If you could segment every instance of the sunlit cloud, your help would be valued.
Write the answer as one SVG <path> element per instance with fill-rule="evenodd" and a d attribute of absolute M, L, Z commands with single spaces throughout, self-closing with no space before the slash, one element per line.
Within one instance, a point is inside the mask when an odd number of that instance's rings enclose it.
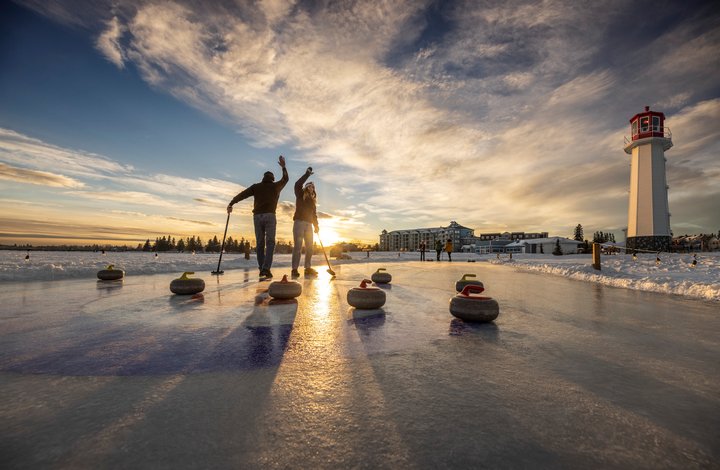
<path fill-rule="evenodd" d="M 185 222 L 197 225 L 213 226 L 217 225 L 211 222 L 192 220 L 174 217 L 167 217 L 168 220 L 173 220 L 183 222 Z"/>
<path fill-rule="evenodd" d="M 113 17 L 106 25 L 107 29 L 100 35 L 97 41 L 96 46 L 105 57 L 119 68 L 124 68 L 124 53 L 119 42 L 125 29 L 120 24 L 117 17 Z"/>
<path fill-rule="evenodd" d="M 48 172 L 15 167 L 0 162 L 0 179 L 3 179 L 17 182 L 54 187 L 71 188 L 81 188 L 85 185 L 81 182 L 65 176 Z"/>

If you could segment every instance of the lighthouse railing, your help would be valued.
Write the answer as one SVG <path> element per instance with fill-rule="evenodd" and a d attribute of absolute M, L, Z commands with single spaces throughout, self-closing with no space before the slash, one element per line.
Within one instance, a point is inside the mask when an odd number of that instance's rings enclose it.
<path fill-rule="evenodd" d="M 640 130 L 635 134 L 634 134 L 629 137 L 624 135 L 624 143 L 626 146 L 636 140 L 649 137 L 662 137 L 668 139 L 672 139 L 672 135 L 671 131 L 669 127 L 651 126 L 644 130 Z"/>

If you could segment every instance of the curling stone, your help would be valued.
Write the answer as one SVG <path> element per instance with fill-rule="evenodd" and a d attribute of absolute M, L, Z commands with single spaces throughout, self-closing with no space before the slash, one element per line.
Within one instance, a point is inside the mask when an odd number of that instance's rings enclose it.
<path fill-rule="evenodd" d="M 387 272 L 381 272 L 387 270 L 384 268 L 379 268 L 376 272 L 371 275 L 371 279 L 373 283 L 380 284 L 386 284 L 391 282 L 392 276 Z"/>
<path fill-rule="evenodd" d="M 489 297 L 471 295 L 474 294 L 479 294 L 484 291 L 484 287 L 473 285 L 466 285 L 462 292 L 450 299 L 450 313 L 454 316 L 464 321 L 471 322 L 490 322 L 496 319 L 499 314 L 499 306 L 497 301 Z"/>
<path fill-rule="evenodd" d="M 184 272 L 181 277 L 172 281 L 170 287 L 171 292 L 182 295 L 190 295 L 202 292 L 205 288 L 205 284 L 204 280 L 197 278 L 191 278 L 187 277 L 195 272 Z"/>
<path fill-rule="evenodd" d="M 298 297 L 302 292 L 302 286 L 299 282 L 288 280 L 287 275 L 284 275 L 281 281 L 277 281 L 269 283 L 268 292 L 269 296 L 278 299 L 292 299 Z"/>
<path fill-rule="evenodd" d="M 114 265 L 109 264 L 106 269 L 101 270 L 97 272 L 98 279 L 103 280 L 121 280 L 124 276 L 124 271 L 119 269 L 114 269 Z"/>
<path fill-rule="evenodd" d="M 363 280 L 358 288 L 356 287 L 349 290 L 347 294 L 347 301 L 349 305 L 358 309 L 376 309 L 384 305 L 386 300 L 386 295 L 384 291 L 376 287 L 368 286 L 371 281 L 369 280 Z"/>
<path fill-rule="evenodd" d="M 473 278 L 477 276 L 474 274 L 464 274 L 462 278 L 456 282 L 455 287 L 456 292 L 462 292 L 466 285 L 472 285 L 479 286 L 484 288 L 484 284 L 478 280 L 467 279 L 471 277 Z"/>

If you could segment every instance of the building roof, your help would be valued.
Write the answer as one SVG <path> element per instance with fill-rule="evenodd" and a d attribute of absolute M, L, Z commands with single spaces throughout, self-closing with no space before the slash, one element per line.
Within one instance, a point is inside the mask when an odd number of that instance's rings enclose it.
<path fill-rule="evenodd" d="M 560 240 L 561 243 L 574 243 L 579 245 L 584 243 L 579 241 L 570 239 L 563 237 L 546 237 L 548 238 L 527 239 L 519 240 L 507 246 L 521 246 L 524 244 L 535 244 L 555 242 L 556 240 Z"/>

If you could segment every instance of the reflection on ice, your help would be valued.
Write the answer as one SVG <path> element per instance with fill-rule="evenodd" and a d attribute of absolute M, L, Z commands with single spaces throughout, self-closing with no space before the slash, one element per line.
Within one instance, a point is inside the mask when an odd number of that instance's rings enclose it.
<path fill-rule="evenodd" d="M 191 308 L 197 308 L 204 303 L 205 299 L 204 295 L 202 293 L 198 293 L 191 296 L 184 296 L 174 295 L 169 297 L 169 301 L 170 305 L 174 307 L 179 311 L 187 310 Z"/>
<path fill-rule="evenodd" d="M 105 280 L 98 280 L 96 283 L 96 288 L 99 289 L 110 290 L 119 288 L 123 286 L 123 278 L 118 280 L 113 280 L 109 281 Z"/>
<path fill-rule="evenodd" d="M 497 340 L 499 328 L 495 322 L 477 323 L 465 322 L 459 319 L 451 319 L 449 327 L 449 336 L 476 335 L 485 340 Z"/>

